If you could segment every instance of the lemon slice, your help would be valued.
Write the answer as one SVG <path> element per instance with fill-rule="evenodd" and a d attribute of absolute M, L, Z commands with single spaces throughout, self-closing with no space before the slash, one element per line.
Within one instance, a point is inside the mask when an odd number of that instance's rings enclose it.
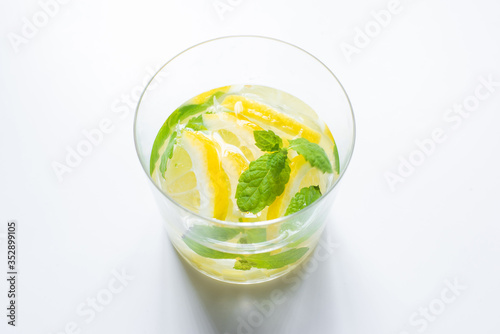
<path fill-rule="evenodd" d="M 224 170 L 218 153 L 219 149 L 217 142 L 213 141 L 200 132 L 187 131 L 183 131 L 174 149 L 172 158 L 169 160 L 162 187 L 174 200 L 183 206 L 188 208 L 205 216 L 224 220 L 228 212 L 230 187 L 228 177 Z"/>
<path fill-rule="evenodd" d="M 265 217 L 267 213 L 266 209 L 257 215 L 248 213 L 241 212 L 237 206 L 235 196 L 239 178 L 243 172 L 248 168 L 250 162 L 264 154 L 255 144 L 254 131 L 263 129 L 261 127 L 247 120 L 238 119 L 233 113 L 223 112 L 203 114 L 203 123 L 207 130 L 211 132 L 213 140 L 217 141 L 221 149 L 220 153 L 223 167 L 228 177 L 231 186 L 229 208 L 226 220 L 231 221 L 255 221 L 262 220 L 258 217 Z"/>
<path fill-rule="evenodd" d="M 299 136 L 317 144 L 321 138 L 321 134 L 307 126 L 304 125 L 295 119 L 266 105 L 243 96 L 229 95 L 223 101 L 221 105 L 226 108 L 235 111 L 238 118 L 254 120 L 261 123 L 267 127 L 273 127 L 282 131 L 293 137 Z"/>
<path fill-rule="evenodd" d="M 222 156 L 222 164 L 223 168 L 227 175 L 230 183 L 230 199 L 228 211 L 228 215 L 226 216 L 226 220 L 231 221 L 237 221 L 243 217 L 243 213 L 238 209 L 235 196 L 239 178 L 243 171 L 247 169 L 249 165 L 248 161 L 241 153 L 230 151 L 225 151 Z"/>
<path fill-rule="evenodd" d="M 248 162 L 255 160 L 263 154 L 263 152 L 255 146 L 255 141 L 253 132 L 257 130 L 262 130 L 261 127 L 249 121 L 239 119 L 232 113 L 222 112 L 211 114 L 203 114 L 203 123 L 208 130 L 217 133 L 223 141 L 224 143 L 220 143 L 223 147 L 225 142 L 226 144 L 238 148 L 246 158 Z"/>

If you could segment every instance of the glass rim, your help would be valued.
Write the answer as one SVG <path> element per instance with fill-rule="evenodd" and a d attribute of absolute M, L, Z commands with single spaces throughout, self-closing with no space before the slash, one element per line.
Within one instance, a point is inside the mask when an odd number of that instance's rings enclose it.
<path fill-rule="evenodd" d="M 256 35 L 228 35 L 207 40 L 193 45 L 177 54 L 166 62 L 152 77 L 145 87 L 138 101 L 134 117 L 133 130 L 135 150 L 142 168 L 149 180 L 160 193 L 162 195 L 176 206 L 198 218 L 211 223 L 231 227 L 258 227 L 267 226 L 280 223 L 303 214 L 314 208 L 326 198 L 336 187 L 348 168 L 353 155 L 355 145 L 356 133 L 356 127 L 355 118 L 351 102 L 345 89 L 340 81 L 337 77 L 324 63 L 311 53 L 293 44 L 271 37 Z M 144 166 L 139 151 L 139 147 L 137 137 L 137 120 L 142 100 L 150 85 L 158 74 L 168 65 L 173 61 L 185 53 L 199 46 L 213 42 L 226 39 L 238 39 L 241 38 L 250 38 L 267 40 L 288 45 L 310 56 L 326 69 L 333 77 L 339 85 L 348 103 L 352 122 L 352 130 L 353 132 L 350 144 L 350 148 L 345 166 L 340 172 L 338 177 L 325 193 L 317 200 L 308 206 L 290 215 L 279 217 L 274 219 L 252 222 L 232 222 L 204 216 L 178 203 L 167 194 L 163 192 L 153 180 L 150 174 Z"/>

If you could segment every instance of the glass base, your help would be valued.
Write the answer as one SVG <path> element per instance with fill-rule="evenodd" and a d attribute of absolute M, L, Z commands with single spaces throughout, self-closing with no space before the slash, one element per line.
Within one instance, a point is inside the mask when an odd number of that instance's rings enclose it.
<path fill-rule="evenodd" d="M 169 237 L 172 244 L 181 258 L 197 271 L 213 279 L 223 282 L 233 284 L 255 284 L 267 282 L 283 276 L 291 272 L 296 268 L 307 261 L 313 253 L 318 243 L 319 238 L 315 238 L 314 242 L 308 242 L 309 249 L 299 260 L 292 264 L 276 269 L 261 269 L 253 268 L 249 270 L 239 270 L 233 269 L 235 259 L 211 259 L 203 257 L 195 253 L 184 244 L 180 245 Z"/>

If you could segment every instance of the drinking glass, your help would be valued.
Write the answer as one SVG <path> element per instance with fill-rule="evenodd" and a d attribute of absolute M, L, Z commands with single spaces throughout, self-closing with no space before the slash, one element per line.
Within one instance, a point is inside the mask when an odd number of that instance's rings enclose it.
<path fill-rule="evenodd" d="M 332 71 L 313 55 L 294 45 L 272 38 L 257 36 L 231 36 L 210 40 L 191 47 L 172 58 L 157 72 L 145 88 L 137 107 L 134 124 L 134 137 L 137 154 L 151 186 L 171 242 L 182 257 L 197 270 L 212 278 L 231 283 L 250 284 L 268 281 L 286 274 L 305 261 L 315 248 L 327 221 L 328 213 L 336 196 L 339 182 L 347 168 L 353 152 L 355 137 L 355 124 L 351 104 L 344 89 Z M 309 105 L 329 127 L 335 139 L 340 161 L 340 167 L 337 179 L 318 200 L 300 211 L 290 215 L 271 220 L 255 222 L 229 222 L 203 216 L 178 204 L 156 185 L 150 175 L 150 159 L 153 143 L 160 128 L 171 113 L 179 106 L 190 98 L 213 88 L 236 84 L 268 86 L 289 93 Z M 254 259 L 258 262 L 261 258 L 272 259 L 248 270 L 234 269 L 235 263 L 244 259 Z M 246 243 L 233 239 L 221 238 L 220 234 L 245 236 Z M 293 231 L 281 228 L 284 224 L 296 226 Z M 266 235 L 265 240 L 251 237 L 257 235 Z"/>

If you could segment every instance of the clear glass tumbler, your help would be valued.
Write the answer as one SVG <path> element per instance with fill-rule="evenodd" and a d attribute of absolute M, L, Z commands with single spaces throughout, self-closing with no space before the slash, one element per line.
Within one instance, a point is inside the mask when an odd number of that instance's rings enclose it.
<path fill-rule="evenodd" d="M 313 252 L 326 223 L 326 218 L 337 192 L 337 186 L 348 165 L 353 152 L 355 137 L 355 124 L 351 105 L 344 89 L 336 77 L 324 64 L 311 54 L 296 46 L 276 39 L 256 36 L 229 36 L 215 39 L 193 46 L 174 57 L 160 69 L 145 88 L 136 111 L 134 126 L 134 134 L 137 153 L 164 218 L 165 226 L 172 243 L 183 258 L 196 269 L 208 276 L 225 282 L 245 284 L 264 282 L 281 276 L 293 270 Z M 258 85 L 272 87 L 294 95 L 310 106 L 329 127 L 335 139 L 340 160 L 339 176 L 321 198 L 299 212 L 272 220 L 256 222 L 228 222 L 202 216 L 176 203 L 155 184 L 150 174 L 150 159 L 153 143 L 160 128 L 171 113 L 180 105 L 194 96 L 214 88 L 235 84 Z M 246 260 L 257 264 L 249 270 L 241 270 Z M 286 223 L 296 227 L 291 231 L 280 227 Z"/>

